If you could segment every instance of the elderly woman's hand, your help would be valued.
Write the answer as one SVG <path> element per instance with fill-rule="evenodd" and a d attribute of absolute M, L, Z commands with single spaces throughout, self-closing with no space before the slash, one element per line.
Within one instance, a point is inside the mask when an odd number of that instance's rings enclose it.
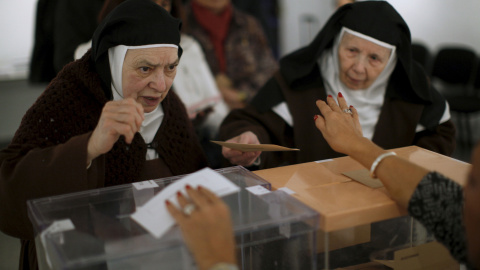
<path fill-rule="evenodd" d="M 316 103 L 322 115 L 315 115 L 315 125 L 321 132 L 325 139 L 334 150 L 341 153 L 348 154 L 351 149 L 363 136 L 358 114 L 356 110 L 353 106 L 348 107 L 347 102 L 340 93 L 337 99 L 339 104 L 337 104 L 332 96 L 327 96 L 327 103 L 319 99 Z"/>
<path fill-rule="evenodd" d="M 226 147 L 222 147 L 222 153 L 225 158 L 229 160 L 232 164 L 244 166 L 246 167 L 251 166 L 260 155 L 262 151 L 248 152 L 243 152 Z M 260 144 L 260 143 L 256 135 L 252 131 L 248 131 L 226 141 L 231 143 L 254 144 Z"/>
<path fill-rule="evenodd" d="M 227 205 L 219 198 L 207 189 L 200 187 L 194 189 L 187 185 L 186 189 L 189 199 L 180 193 L 177 194 L 178 201 L 181 208 L 189 207 L 190 203 L 194 205 L 193 211 L 189 214 L 177 208 L 168 201 L 166 201 L 166 206 L 171 215 L 177 222 L 180 227 L 185 241 L 188 247 L 193 254 L 196 262 L 199 269 L 204 270 L 208 269 L 217 263 L 223 263 L 236 264 L 235 247 L 235 243 L 229 209 Z"/>
<path fill-rule="evenodd" d="M 103 109 L 98 123 L 89 140 L 87 149 L 88 151 L 87 164 L 100 155 L 106 153 L 111 150 L 113 146 L 122 135 L 124 136 L 127 143 L 131 143 L 134 137 L 135 133 L 139 131 L 144 118 L 144 110 L 141 104 L 137 103 L 133 98 L 127 98 L 123 100 L 107 102 Z"/>

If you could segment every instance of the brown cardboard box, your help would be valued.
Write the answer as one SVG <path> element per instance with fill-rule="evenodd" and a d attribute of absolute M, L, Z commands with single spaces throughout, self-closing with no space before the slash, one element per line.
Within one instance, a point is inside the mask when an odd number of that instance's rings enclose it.
<path fill-rule="evenodd" d="M 324 233 L 328 233 L 329 243 L 327 248 L 331 250 L 368 242 L 370 235 L 370 224 L 376 222 L 403 216 L 408 214 L 398 207 L 396 203 L 392 200 L 384 187 L 372 188 L 364 185 L 342 174 L 345 172 L 366 169 L 348 156 L 334 159 L 255 171 L 255 173 L 271 183 L 273 190 L 285 187 L 295 192 L 292 196 L 313 208 L 320 213 L 320 231 L 317 241 L 320 253 L 324 251 Z M 399 156 L 426 168 L 437 171 L 463 185 L 467 178 L 471 165 L 415 146 L 392 149 Z"/>
<path fill-rule="evenodd" d="M 453 270 L 459 269 L 459 265 L 451 256 L 448 250 L 438 242 L 434 241 L 419 246 L 401 249 L 394 251 L 393 260 L 374 260 L 374 261 L 385 265 L 395 270 Z"/>
<path fill-rule="evenodd" d="M 406 215 L 390 197 L 385 188 L 370 188 L 342 174 L 349 171 L 364 169 L 359 163 L 349 157 L 342 157 L 326 161 L 306 163 L 257 171 L 255 173 L 271 183 L 273 190 L 285 187 L 295 192 L 293 196 L 313 208 L 320 213 L 320 229 L 326 232 L 331 232 Z M 467 178 L 471 165 L 467 163 L 414 146 L 392 149 L 399 156 L 426 168 L 430 170 L 435 170 L 463 185 Z"/>

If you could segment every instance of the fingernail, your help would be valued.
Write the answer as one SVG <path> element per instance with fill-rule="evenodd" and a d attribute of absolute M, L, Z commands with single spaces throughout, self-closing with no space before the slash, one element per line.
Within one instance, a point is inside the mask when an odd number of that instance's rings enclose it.
<path fill-rule="evenodd" d="M 327 96 L 333 98 L 333 96 L 331 95 L 329 95 Z"/>
<path fill-rule="evenodd" d="M 353 105 L 350 105 L 350 108 L 353 108 Z"/>
<path fill-rule="evenodd" d="M 201 186 L 198 186 L 197 189 L 200 190 L 202 189 Z"/>
<path fill-rule="evenodd" d="M 187 184 L 186 187 L 186 189 L 191 189 L 191 186 Z"/>
<path fill-rule="evenodd" d="M 314 121 L 316 121 L 318 117 L 318 115 L 314 115 Z"/>
<path fill-rule="evenodd" d="M 171 202 L 168 200 L 166 200 L 165 203 L 167 206 L 171 205 Z"/>
<path fill-rule="evenodd" d="M 178 197 L 182 197 L 183 196 L 181 192 L 179 191 L 178 190 L 177 195 Z"/>
<path fill-rule="evenodd" d="M 343 96 L 341 92 L 340 93 L 339 91 L 338 96 L 343 98 Z"/>

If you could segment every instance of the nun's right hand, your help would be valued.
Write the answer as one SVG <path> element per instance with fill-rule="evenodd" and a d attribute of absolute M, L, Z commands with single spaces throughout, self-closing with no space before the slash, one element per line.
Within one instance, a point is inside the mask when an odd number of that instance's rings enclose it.
<path fill-rule="evenodd" d="M 231 164 L 240 165 L 246 167 L 251 166 L 261 154 L 261 151 L 249 152 L 242 152 L 238 150 L 227 148 L 229 147 L 222 147 L 222 153 L 225 158 L 229 160 Z M 254 144 L 260 144 L 257 136 L 251 131 L 248 131 L 226 141 L 231 143 Z"/>
<path fill-rule="evenodd" d="M 100 155 L 106 153 L 111 150 L 113 146 L 121 136 L 125 136 L 125 141 L 129 144 L 131 143 L 134 137 L 135 133 L 139 131 L 142 123 L 144 120 L 144 108 L 132 98 L 128 98 L 120 101 L 111 101 L 106 103 L 103 109 L 98 123 L 89 140 L 87 150 L 88 151 L 87 164 Z"/>

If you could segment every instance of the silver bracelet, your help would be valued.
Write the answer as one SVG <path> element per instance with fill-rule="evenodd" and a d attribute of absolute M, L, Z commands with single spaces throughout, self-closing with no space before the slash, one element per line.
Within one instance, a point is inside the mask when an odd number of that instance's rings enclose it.
<path fill-rule="evenodd" d="M 378 156 L 374 162 L 372 163 L 370 171 L 370 177 L 372 178 L 376 178 L 375 171 L 377 167 L 383 159 L 389 156 L 394 156 L 397 154 L 394 152 L 386 152 L 388 153 L 384 153 Z"/>
<path fill-rule="evenodd" d="M 229 263 L 218 263 L 216 264 L 210 268 L 208 269 L 211 270 L 237 270 L 239 269 L 237 265 Z"/>

